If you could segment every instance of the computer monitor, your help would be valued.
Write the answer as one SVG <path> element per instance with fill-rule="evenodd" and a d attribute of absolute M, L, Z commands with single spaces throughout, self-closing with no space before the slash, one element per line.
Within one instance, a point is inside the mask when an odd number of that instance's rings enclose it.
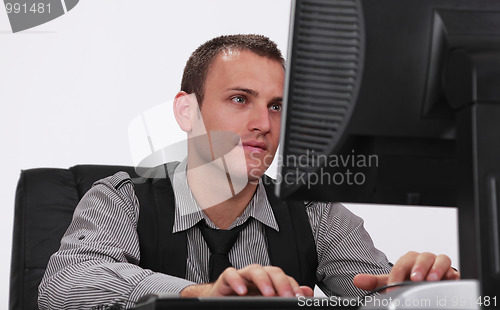
<path fill-rule="evenodd" d="M 500 0 L 295 0 L 292 4 L 292 13 L 287 64 L 284 103 L 276 193 L 283 198 L 308 200 L 439 206 L 457 206 L 459 213 L 461 277 L 480 279 L 483 295 L 495 296 L 500 286 L 500 235 L 499 231 L 500 167 Z"/>

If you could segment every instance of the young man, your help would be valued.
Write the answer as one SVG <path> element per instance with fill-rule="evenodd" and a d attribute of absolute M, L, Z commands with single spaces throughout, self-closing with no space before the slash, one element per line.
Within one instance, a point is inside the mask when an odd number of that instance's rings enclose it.
<path fill-rule="evenodd" d="M 39 305 L 41 309 L 53 309 L 116 305 L 129 308 L 143 295 L 158 292 L 173 292 L 185 297 L 193 296 L 260 295 L 269 296 L 312 296 L 312 284 L 316 284 L 328 295 L 356 296 L 386 284 L 407 280 L 419 281 L 424 280 L 456 279 L 460 275 L 450 267 L 450 259 L 442 255 L 407 253 L 391 268 L 385 256 L 374 247 L 359 218 L 337 203 L 290 203 L 277 200 L 264 186 L 261 178 L 275 154 L 279 139 L 284 73 L 283 59 L 275 44 L 265 37 L 253 35 L 220 36 L 200 46 L 189 59 L 185 69 L 181 89 L 174 102 L 174 113 L 179 126 L 188 133 L 188 159 L 177 165 L 169 164 L 170 179 L 153 184 L 156 197 L 170 191 L 175 198 L 171 204 L 171 215 L 157 219 L 148 215 L 156 207 L 137 199 L 136 194 L 142 191 L 142 185 L 134 185 L 127 174 L 121 173 L 97 182 L 78 205 L 71 224 L 62 241 L 60 250 L 52 256 L 39 289 Z M 216 227 L 224 234 L 234 231 L 229 253 L 220 253 L 208 239 Z M 160 200 L 155 206 L 166 207 L 168 199 Z M 227 261 L 232 267 L 221 267 L 221 261 Z M 167 239 L 153 244 L 148 239 Z"/>

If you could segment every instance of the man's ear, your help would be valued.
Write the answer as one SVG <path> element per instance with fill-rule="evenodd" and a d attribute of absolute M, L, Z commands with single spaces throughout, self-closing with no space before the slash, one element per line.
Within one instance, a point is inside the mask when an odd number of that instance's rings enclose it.
<path fill-rule="evenodd" d="M 180 91 L 174 98 L 173 106 L 173 110 L 175 118 L 181 129 L 186 132 L 191 132 L 192 130 L 191 114 L 190 109 L 190 97 L 185 91 Z"/>

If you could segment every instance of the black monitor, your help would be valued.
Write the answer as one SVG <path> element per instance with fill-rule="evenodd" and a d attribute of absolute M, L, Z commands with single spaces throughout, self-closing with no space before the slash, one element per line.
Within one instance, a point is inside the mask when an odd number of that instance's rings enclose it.
<path fill-rule="evenodd" d="M 499 231 L 500 171 L 500 0 L 297 0 L 293 2 L 287 66 L 277 192 L 279 197 L 309 200 L 459 207 L 461 277 L 479 279 L 482 286 L 482 295 L 496 296 L 500 285 L 500 235 Z"/>

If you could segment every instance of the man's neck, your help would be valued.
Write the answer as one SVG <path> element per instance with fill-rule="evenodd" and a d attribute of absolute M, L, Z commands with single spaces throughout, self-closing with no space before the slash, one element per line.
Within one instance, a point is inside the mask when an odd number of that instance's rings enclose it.
<path fill-rule="evenodd" d="M 258 181 L 249 182 L 239 191 L 235 193 L 233 184 L 229 182 L 226 174 L 215 166 L 206 165 L 201 169 L 187 169 L 187 180 L 191 191 L 198 204 L 203 210 L 210 220 L 220 229 L 227 229 L 243 212 L 251 200 L 257 189 Z M 240 183 L 239 185 L 240 189 L 242 187 Z"/>
<path fill-rule="evenodd" d="M 243 213 L 255 193 L 256 189 L 256 185 L 249 183 L 241 192 L 229 199 L 219 204 L 212 207 L 207 208 L 203 210 L 208 217 L 218 228 L 223 229 L 228 229 L 231 224 Z"/>

